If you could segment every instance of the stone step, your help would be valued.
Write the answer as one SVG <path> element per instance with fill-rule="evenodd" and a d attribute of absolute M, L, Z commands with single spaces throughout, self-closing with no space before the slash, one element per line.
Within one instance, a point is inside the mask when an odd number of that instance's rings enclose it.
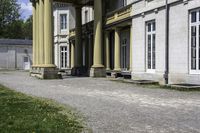
<path fill-rule="evenodd" d="M 151 80 L 131 80 L 125 79 L 124 81 L 128 83 L 138 84 L 143 85 L 158 85 L 159 83 L 159 82 Z"/>
<path fill-rule="evenodd" d="M 196 84 L 189 84 L 185 83 L 182 83 L 178 84 L 172 84 L 167 86 L 175 89 L 182 89 L 185 90 L 183 89 L 190 90 L 200 90 L 200 85 Z"/>

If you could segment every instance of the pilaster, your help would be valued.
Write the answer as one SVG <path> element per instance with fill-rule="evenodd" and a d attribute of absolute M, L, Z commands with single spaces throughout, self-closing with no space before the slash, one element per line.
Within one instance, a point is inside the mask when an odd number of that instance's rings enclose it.
<path fill-rule="evenodd" d="M 132 44 L 133 46 L 132 42 L 133 44 L 132 39 L 133 39 L 132 36 L 132 26 L 130 26 L 130 62 L 129 71 L 132 71 Z"/>
<path fill-rule="evenodd" d="M 106 51 L 106 70 L 111 70 L 110 67 L 110 49 L 109 38 L 109 34 L 108 30 L 105 34 L 105 43 L 106 47 L 105 45 Z"/>
<path fill-rule="evenodd" d="M 120 65 L 120 30 L 121 29 L 117 28 L 115 30 L 115 42 L 114 55 L 115 55 L 114 60 L 114 71 L 120 71 L 121 70 Z"/>
<path fill-rule="evenodd" d="M 74 62 L 75 56 L 74 55 L 75 45 L 72 40 L 71 45 L 71 68 L 74 68 Z"/>

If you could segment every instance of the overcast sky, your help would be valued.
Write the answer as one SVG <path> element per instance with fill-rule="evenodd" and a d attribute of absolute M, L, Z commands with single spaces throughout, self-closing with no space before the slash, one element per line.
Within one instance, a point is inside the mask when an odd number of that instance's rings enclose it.
<path fill-rule="evenodd" d="M 30 1 L 31 0 L 17 0 L 18 2 L 21 6 L 20 15 L 21 13 L 21 18 L 25 20 L 26 19 L 31 15 L 32 15 L 32 5 Z"/>

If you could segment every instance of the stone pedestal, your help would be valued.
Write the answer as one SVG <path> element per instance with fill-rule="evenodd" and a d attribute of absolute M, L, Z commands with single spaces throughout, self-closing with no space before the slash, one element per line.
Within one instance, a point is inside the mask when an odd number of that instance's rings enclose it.
<path fill-rule="evenodd" d="M 30 76 L 31 76 L 41 79 L 61 79 L 62 77 L 58 74 L 59 70 L 57 68 L 53 67 L 32 67 L 32 69 L 30 71 Z"/>
<path fill-rule="evenodd" d="M 106 69 L 103 67 L 97 67 L 95 68 L 91 68 L 90 71 L 90 77 L 106 77 Z"/>

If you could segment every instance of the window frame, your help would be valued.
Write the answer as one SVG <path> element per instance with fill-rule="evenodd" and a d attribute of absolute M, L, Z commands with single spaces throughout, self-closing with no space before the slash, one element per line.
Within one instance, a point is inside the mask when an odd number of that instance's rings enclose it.
<path fill-rule="evenodd" d="M 147 21 L 145 24 L 145 38 L 146 42 L 145 40 L 146 46 L 146 51 L 145 49 L 146 53 L 145 53 L 146 55 L 146 62 L 145 60 L 146 64 L 146 72 L 149 73 L 155 73 L 156 69 L 156 20 L 149 20 L 151 21 Z M 148 49 L 149 51 L 148 46 L 148 38 L 149 34 L 151 37 L 151 68 L 149 68 L 148 63 L 149 62 L 148 53 L 149 52 Z M 155 34 L 155 43 L 154 41 L 155 45 L 154 43 L 155 47 L 155 60 L 154 58 L 155 64 L 155 68 L 152 67 L 154 67 L 153 64 L 154 64 L 153 61 L 153 37 Z M 148 31 L 148 27 L 150 23 L 151 25 L 151 31 Z M 155 30 L 153 30 L 153 23 L 155 23 Z"/>
<path fill-rule="evenodd" d="M 196 9 L 189 11 L 189 74 L 200 74 L 200 8 Z M 196 69 L 192 69 L 192 29 L 191 31 L 192 27 L 192 26 L 196 27 Z M 196 22 L 192 22 L 192 13 L 195 12 L 196 12 Z"/>
<path fill-rule="evenodd" d="M 67 19 L 68 15 L 67 13 L 63 13 L 61 14 L 60 15 L 60 30 L 63 31 L 63 30 L 67 30 L 68 26 L 67 28 L 68 21 L 67 23 L 68 17 Z M 66 17 L 63 17 L 64 16 Z M 63 19 L 64 18 L 66 19 Z M 66 21 L 63 21 L 64 20 Z"/>
<path fill-rule="evenodd" d="M 60 46 L 60 68 L 62 69 L 66 69 L 68 66 L 68 47 L 66 46 Z"/>

